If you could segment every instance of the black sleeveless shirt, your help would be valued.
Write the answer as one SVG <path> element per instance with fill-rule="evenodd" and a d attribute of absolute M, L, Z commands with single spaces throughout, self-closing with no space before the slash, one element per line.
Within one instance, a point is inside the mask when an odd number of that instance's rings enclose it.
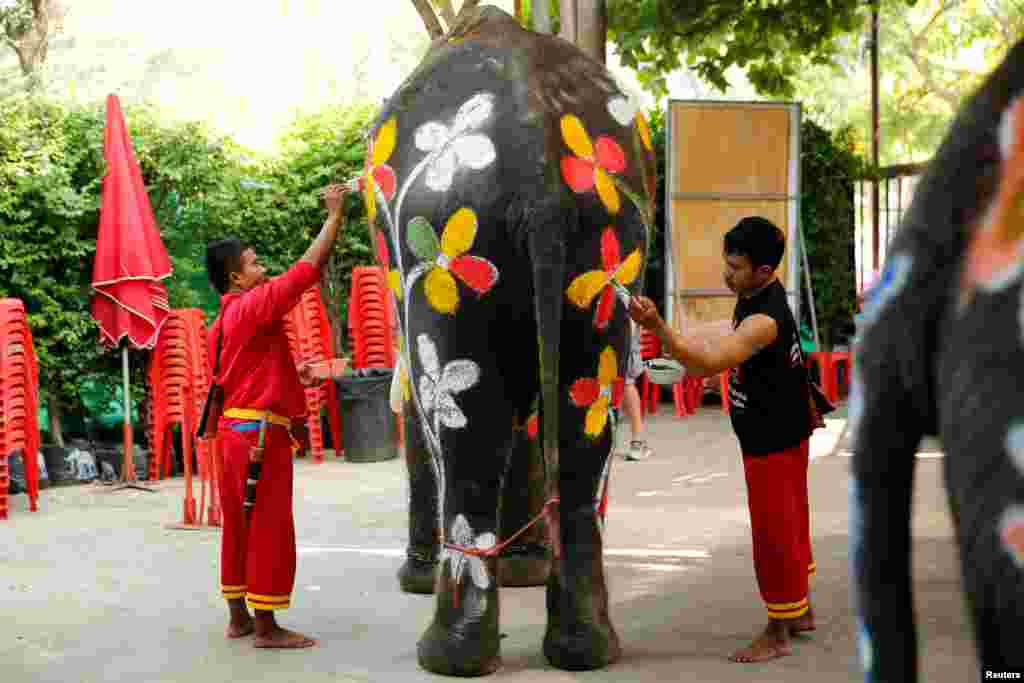
<path fill-rule="evenodd" d="M 750 299 L 739 298 L 735 307 L 733 323 L 735 329 L 750 315 L 763 314 L 776 321 L 778 332 L 776 340 L 733 370 L 729 385 L 730 417 L 744 455 L 766 455 L 795 447 L 812 433 L 806 372 L 795 321 L 788 304 L 784 287 L 777 280 Z"/>

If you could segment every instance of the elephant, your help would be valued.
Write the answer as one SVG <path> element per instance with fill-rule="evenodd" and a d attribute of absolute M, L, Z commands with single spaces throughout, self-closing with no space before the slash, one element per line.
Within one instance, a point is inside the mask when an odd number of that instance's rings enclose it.
<path fill-rule="evenodd" d="M 618 659 L 622 651 L 610 615 L 603 561 L 603 520 L 614 426 L 608 415 L 621 399 L 629 338 L 627 301 L 642 288 L 654 206 L 655 166 L 649 125 L 603 66 L 563 39 L 524 30 L 510 15 L 490 5 L 464 9 L 446 36 L 434 42 L 420 64 L 385 103 L 370 127 L 362 188 L 376 253 L 399 311 L 401 392 L 410 412 L 408 447 L 428 457 L 435 484 L 439 557 L 433 618 L 416 645 L 420 667 L 439 674 L 466 676 L 490 674 L 500 666 L 498 555 L 506 544 L 525 538 L 510 530 L 502 505 L 517 470 L 509 461 L 526 455 L 522 437 L 534 425 L 543 478 L 541 512 L 552 551 L 546 585 L 547 616 L 543 651 L 550 664 L 569 671 L 602 668 Z"/>
<path fill-rule="evenodd" d="M 409 537 L 405 560 L 398 571 L 399 586 L 403 592 L 422 594 L 434 593 L 441 547 L 437 505 L 437 485 L 429 452 L 421 436 L 419 418 L 415 411 L 404 411 L 405 433 L 413 435 L 406 444 L 404 456 L 408 475 L 409 493 L 408 523 Z M 516 429 L 516 439 L 511 451 L 502 489 L 500 538 L 507 538 L 526 526 L 530 520 L 542 511 L 544 472 L 535 428 Z M 550 551 L 546 539 L 546 528 L 542 520 L 530 527 L 498 556 L 500 586 L 524 587 L 545 585 L 549 573 Z M 528 425 L 536 425 L 532 415 Z"/>
<path fill-rule="evenodd" d="M 923 435 L 938 435 L 944 448 L 944 483 L 960 556 L 960 572 L 973 627 L 980 681 L 988 679 L 983 672 L 1024 674 L 1024 649 L 1019 645 L 1024 626 L 1024 395 L 1024 249 L 1021 239 L 1024 222 L 1018 208 L 1024 181 L 1024 44 L 1018 43 L 963 106 L 919 182 L 912 203 L 888 251 L 881 277 L 865 302 L 855 344 L 848 428 L 853 440 L 850 494 L 851 585 L 857 620 L 859 655 L 866 682 L 916 683 L 918 676 L 917 645 L 910 577 L 911 507 L 915 454 Z"/>

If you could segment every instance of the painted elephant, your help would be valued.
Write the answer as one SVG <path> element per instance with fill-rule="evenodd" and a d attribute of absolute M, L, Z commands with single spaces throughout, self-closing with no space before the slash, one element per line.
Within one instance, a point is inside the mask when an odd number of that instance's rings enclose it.
<path fill-rule="evenodd" d="M 1024 44 L 1018 44 L 963 108 L 919 184 L 913 202 L 889 250 L 882 276 L 865 304 L 863 328 L 858 333 L 850 411 L 854 450 L 851 484 L 851 559 L 861 661 L 867 681 L 913 683 L 917 680 L 916 637 L 910 579 L 910 518 L 915 452 L 923 434 L 938 434 L 943 442 L 945 483 L 960 552 L 962 581 L 973 622 L 980 671 L 1024 673 L 1024 520 L 1024 253 L 1021 240 L 1024 219 L 1019 208 L 1024 179 Z"/>
<path fill-rule="evenodd" d="M 601 506 L 609 472 L 613 428 L 608 413 L 620 400 L 629 339 L 625 301 L 642 286 L 653 206 L 654 160 L 648 124 L 602 66 L 562 39 L 524 31 L 510 16 L 491 6 L 468 10 L 385 104 L 371 130 L 363 192 L 382 264 L 397 302 L 402 336 L 403 392 L 415 416 L 407 436 L 411 448 L 427 452 L 435 477 L 441 552 L 434 618 L 417 645 L 420 666 L 437 673 L 469 676 L 493 672 L 500 664 L 498 553 L 511 538 L 500 502 L 511 460 L 525 457 L 522 435 L 535 411 L 544 473 L 542 506 L 553 554 L 547 590 L 548 623 L 542 649 L 552 665 L 573 671 L 603 667 L 618 658 L 621 646 L 610 619 L 602 556 Z"/>
<path fill-rule="evenodd" d="M 405 560 L 397 573 L 401 590 L 411 593 L 427 594 L 434 593 L 441 551 L 436 479 L 430 453 L 423 440 L 419 418 L 415 410 L 405 410 L 405 433 L 413 435 L 406 442 L 405 455 L 409 487 L 409 540 Z M 524 527 L 543 510 L 544 480 L 543 460 L 537 441 L 537 416 L 535 412 L 523 428 L 517 429 L 508 460 L 508 469 L 501 487 L 501 528 L 498 538 L 507 539 Z M 530 526 L 502 551 L 498 558 L 500 586 L 544 586 L 549 574 L 550 550 L 546 540 L 546 527 L 542 520 Z"/>

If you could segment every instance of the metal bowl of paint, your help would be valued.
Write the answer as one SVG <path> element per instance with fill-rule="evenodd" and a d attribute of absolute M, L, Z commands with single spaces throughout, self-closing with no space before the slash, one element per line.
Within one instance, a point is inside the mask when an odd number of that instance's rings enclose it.
<path fill-rule="evenodd" d="M 645 362 L 645 369 L 651 381 L 659 385 L 673 385 L 681 381 L 686 373 L 685 367 L 675 360 L 668 358 L 654 358 Z"/>

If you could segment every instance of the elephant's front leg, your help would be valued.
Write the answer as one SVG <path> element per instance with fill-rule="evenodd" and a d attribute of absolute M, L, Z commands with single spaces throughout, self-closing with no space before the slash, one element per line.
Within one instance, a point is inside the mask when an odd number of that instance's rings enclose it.
<path fill-rule="evenodd" d="M 405 560 L 398 572 L 399 585 L 403 592 L 422 594 L 434 593 L 440 538 L 437 499 L 438 492 L 435 471 L 414 404 L 408 403 L 404 407 L 405 432 L 406 436 L 405 453 L 409 491 L 409 538 Z"/>
<path fill-rule="evenodd" d="M 465 430 L 442 432 L 443 455 L 438 464 L 443 521 L 443 535 L 436 587 L 436 609 L 433 620 L 418 644 L 418 657 L 422 667 L 435 673 L 462 676 L 476 676 L 493 672 L 500 666 L 499 585 L 497 549 L 499 524 L 498 514 L 501 473 L 513 441 L 511 411 L 504 409 L 499 394 L 501 387 L 495 386 L 489 391 L 479 390 L 471 408 L 466 402 L 467 426 Z"/>
<path fill-rule="evenodd" d="M 544 654 L 552 665 L 567 670 L 587 670 L 600 668 L 615 662 L 622 655 L 619 640 L 609 614 L 609 599 L 603 563 L 603 542 L 600 517 L 595 502 L 611 447 L 610 424 L 597 440 L 580 439 L 581 425 L 571 417 L 579 411 L 563 406 L 562 412 L 564 429 L 560 449 L 562 464 L 559 487 L 560 504 L 556 507 L 557 523 L 550 526 L 559 534 L 560 543 L 553 543 L 555 554 L 547 586 L 548 623 L 544 643 Z"/>

